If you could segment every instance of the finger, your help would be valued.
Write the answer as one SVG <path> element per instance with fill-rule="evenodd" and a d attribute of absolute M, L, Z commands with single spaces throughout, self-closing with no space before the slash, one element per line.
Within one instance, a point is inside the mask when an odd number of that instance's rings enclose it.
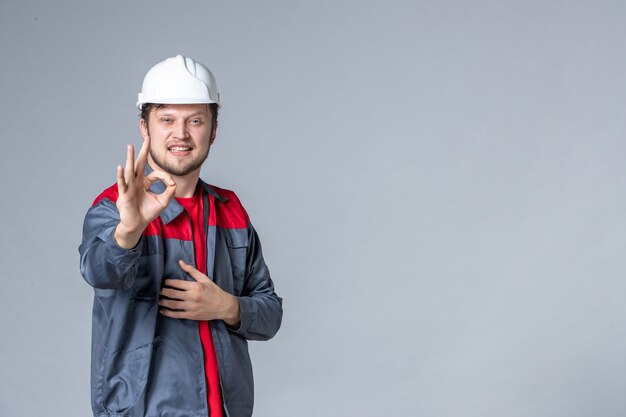
<path fill-rule="evenodd" d="M 203 283 L 209 282 L 213 282 L 204 274 L 191 265 L 187 264 L 183 260 L 179 260 L 179 264 L 183 270 L 183 271 L 187 273 L 193 278 L 197 281 Z"/>
<path fill-rule="evenodd" d="M 176 184 L 171 176 L 167 174 L 160 172 L 153 171 L 147 176 L 143 178 L 143 184 L 144 190 L 148 192 L 158 203 L 163 208 L 167 207 L 173 198 L 175 194 L 176 188 Z M 150 190 L 152 184 L 160 180 L 166 185 L 166 189 L 160 194 L 155 193 Z"/>
<path fill-rule="evenodd" d="M 128 185 L 129 184 L 130 185 L 133 181 L 135 175 L 134 168 L 134 148 L 132 145 L 128 145 L 127 148 L 127 158 L 126 163 L 125 172 L 124 174 Z"/>
<path fill-rule="evenodd" d="M 169 174 L 159 170 L 156 170 L 147 175 L 144 180 L 144 187 L 147 191 L 150 188 L 151 184 L 157 181 L 161 180 L 165 184 L 166 188 L 163 193 L 159 194 L 151 193 L 163 207 L 166 207 L 174 196 L 176 189 L 176 184 L 172 176 Z"/>
<path fill-rule="evenodd" d="M 137 158 L 135 162 L 135 172 L 136 176 L 140 176 L 144 175 L 145 168 L 147 161 L 148 151 L 149 153 L 150 140 L 149 136 L 145 136 L 143 142 Z"/>
<path fill-rule="evenodd" d="M 157 169 L 153 171 L 149 174 L 147 178 L 152 182 L 159 180 L 163 181 L 163 184 L 165 184 L 165 191 L 161 194 L 159 194 L 163 200 L 165 200 L 169 203 L 176 191 L 176 182 L 172 176 L 166 172 Z"/>
<path fill-rule="evenodd" d="M 166 181 L 166 188 L 164 192 L 155 196 L 155 197 L 160 204 L 164 207 L 166 207 L 174 197 L 175 195 L 176 189 L 176 185 L 173 181 L 173 179 L 171 180 L 173 184 L 168 184 Z"/>
<path fill-rule="evenodd" d="M 170 310 L 166 308 L 163 308 L 159 309 L 160 314 L 167 317 L 179 319 L 187 319 L 191 318 L 189 313 L 185 311 L 176 311 Z"/>
<path fill-rule="evenodd" d="M 164 181 L 162 182 L 167 186 L 165 187 L 175 186 L 176 184 L 173 178 L 170 174 L 165 172 L 161 170 L 154 170 L 145 178 L 149 179 L 152 183 L 158 180 Z"/>
<path fill-rule="evenodd" d="M 194 285 L 199 285 L 194 282 L 186 281 L 182 279 L 167 279 L 163 281 L 163 288 L 161 288 L 161 294 L 167 296 L 165 297 L 182 299 L 183 295 L 182 292 L 191 290 Z"/>
<path fill-rule="evenodd" d="M 185 311 L 186 309 L 185 307 L 187 303 L 183 301 L 180 301 L 163 299 L 159 301 L 159 305 L 168 309 L 173 310 L 180 310 Z"/>
<path fill-rule="evenodd" d="M 152 184 L 160 180 L 157 176 L 153 176 L 151 172 L 149 175 L 144 177 L 143 180 L 144 186 L 144 190 L 148 191 L 156 197 L 159 194 L 152 193 L 150 190 Z"/>
<path fill-rule="evenodd" d="M 162 181 L 166 187 L 175 187 L 176 184 L 172 176 L 162 171 L 156 170 L 148 174 L 144 179 L 144 183 L 148 189 L 153 182 Z"/>
<path fill-rule="evenodd" d="M 118 192 L 121 194 L 125 193 L 127 189 L 127 185 L 124 176 L 124 170 L 122 166 L 118 165 L 116 169 L 117 182 L 118 188 Z"/>

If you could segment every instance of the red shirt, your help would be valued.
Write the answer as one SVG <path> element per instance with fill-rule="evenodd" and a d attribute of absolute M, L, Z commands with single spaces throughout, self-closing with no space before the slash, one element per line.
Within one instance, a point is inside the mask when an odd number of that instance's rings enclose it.
<path fill-rule="evenodd" d="M 218 364 L 214 345 L 210 329 L 210 325 L 208 321 L 198 321 L 199 331 L 201 341 L 204 353 L 204 365 L 207 384 L 207 390 L 209 413 L 210 417 L 223 417 L 223 413 Z M 175 198 L 184 208 L 191 219 L 195 257 L 196 268 L 201 272 L 206 274 L 206 238 L 203 220 L 203 206 L 202 189 L 198 187 L 193 197 L 187 198 Z"/>

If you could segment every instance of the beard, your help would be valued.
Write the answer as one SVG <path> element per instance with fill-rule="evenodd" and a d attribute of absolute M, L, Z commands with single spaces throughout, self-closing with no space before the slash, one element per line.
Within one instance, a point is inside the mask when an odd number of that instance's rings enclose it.
<path fill-rule="evenodd" d="M 204 162 L 207 158 L 209 153 L 210 146 L 203 155 L 199 155 L 195 158 L 190 161 L 183 163 L 174 164 L 167 161 L 165 157 L 163 159 L 158 155 L 150 148 L 150 155 L 153 161 L 157 164 L 159 168 L 168 173 L 175 176 L 184 176 L 192 172 L 201 167 Z"/>

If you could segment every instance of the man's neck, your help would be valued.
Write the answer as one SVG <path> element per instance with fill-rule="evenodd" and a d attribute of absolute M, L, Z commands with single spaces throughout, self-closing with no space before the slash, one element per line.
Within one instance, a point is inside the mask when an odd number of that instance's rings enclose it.
<path fill-rule="evenodd" d="M 194 195 L 196 187 L 198 182 L 200 170 L 197 170 L 193 172 L 184 176 L 178 176 L 172 175 L 173 178 L 176 184 L 176 188 L 175 197 L 191 197 Z"/>

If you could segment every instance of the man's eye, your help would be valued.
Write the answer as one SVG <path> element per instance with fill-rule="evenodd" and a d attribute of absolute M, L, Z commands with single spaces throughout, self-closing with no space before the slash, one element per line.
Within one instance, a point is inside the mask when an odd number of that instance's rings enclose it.
<path fill-rule="evenodd" d="M 198 125 L 201 124 L 201 120 L 199 119 L 194 119 L 190 120 L 190 123 L 194 125 Z"/>
<path fill-rule="evenodd" d="M 170 118 L 161 118 L 161 121 L 165 123 L 168 123 L 172 121 L 172 119 Z"/>

